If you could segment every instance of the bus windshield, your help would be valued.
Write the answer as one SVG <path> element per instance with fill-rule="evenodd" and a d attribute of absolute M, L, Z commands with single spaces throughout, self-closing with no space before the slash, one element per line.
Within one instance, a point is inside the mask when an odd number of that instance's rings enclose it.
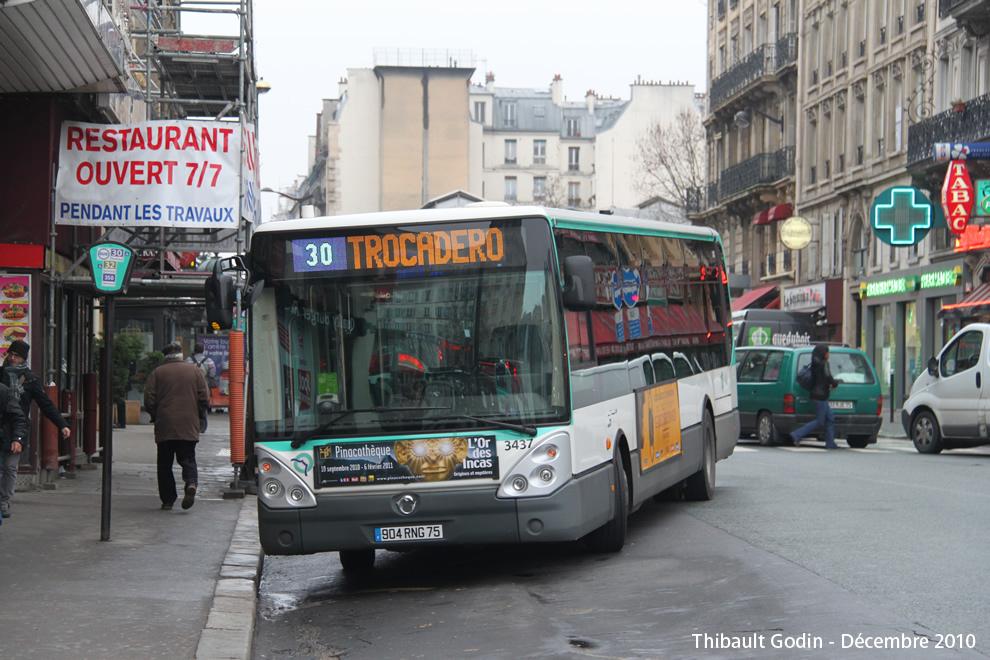
<path fill-rule="evenodd" d="M 567 422 L 569 405 L 564 380 L 566 357 L 550 230 L 546 219 L 524 218 L 438 224 L 325 229 L 315 232 L 268 232 L 254 237 L 255 272 L 265 279 L 264 292 L 253 308 L 251 376 L 254 430 L 257 439 L 329 438 L 492 427 L 497 422 L 528 425 Z"/>

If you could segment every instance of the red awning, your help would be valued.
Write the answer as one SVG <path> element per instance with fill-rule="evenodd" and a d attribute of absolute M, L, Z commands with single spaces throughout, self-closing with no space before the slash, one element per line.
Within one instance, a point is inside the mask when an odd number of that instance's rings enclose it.
<path fill-rule="evenodd" d="M 770 221 L 769 215 L 770 209 L 766 209 L 754 215 L 753 222 L 753 226 L 763 225 L 770 224 L 771 220 Z"/>
<path fill-rule="evenodd" d="M 732 311 L 739 311 L 756 306 L 763 307 L 755 304 L 761 299 L 777 289 L 776 283 L 751 290 L 743 294 L 738 298 L 732 301 Z"/>
<path fill-rule="evenodd" d="M 943 306 L 938 316 L 949 315 L 962 317 L 972 315 L 978 313 L 976 308 L 983 306 L 990 306 L 990 283 L 983 283 L 964 297 L 960 302 Z"/>
<path fill-rule="evenodd" d="M 766 309 L 780 309 L 780 297 L 778 296 L 768 303 L 762 306 Z"/>
<path fill-rule="evenodd" d="M 769 209 L 768 220 L 773 221 L 785 220 L 793 215 L 793 209 L 791 204 L 779 204 Z"/>

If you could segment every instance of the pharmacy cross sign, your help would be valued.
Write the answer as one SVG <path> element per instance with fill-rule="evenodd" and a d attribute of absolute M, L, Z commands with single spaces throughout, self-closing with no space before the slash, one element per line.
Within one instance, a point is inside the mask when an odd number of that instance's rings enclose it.
<path fill-rule="evenodd" d="M 892 187 L 881 193 L 874 202 L 871 212 L 871 222 L 874 232 L 880 240 L 894 246 L 905 246 L 914 245 L 923 240 L 933 225 L 933 207 L 923 192 L 912 187 Z"/>

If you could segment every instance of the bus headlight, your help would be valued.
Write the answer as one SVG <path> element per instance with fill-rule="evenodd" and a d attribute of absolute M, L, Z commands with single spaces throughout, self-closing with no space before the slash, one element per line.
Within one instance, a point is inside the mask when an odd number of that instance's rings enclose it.
<path fill-rule="evenodd" d="M 312 461 L 301 460 L 306 457 L 298 456 L 291 461 L 292 468 L 273 453 L 256 445 L 256 453 L 260 486 L 259 499 L 272 509 L 292 509 L 316 506 L 316 500 L 312 490 L 303 478 L 310 476 Z"/>
<path fill-rule="evenodd" d="M 570 442 L 567 433 L 557 433 L 541 441 L 521 460 L 512 468 L 502 482 L 498 495 L 504 498 L 537 497 L 551 494 L 563 485 L 571 473 Z"/>

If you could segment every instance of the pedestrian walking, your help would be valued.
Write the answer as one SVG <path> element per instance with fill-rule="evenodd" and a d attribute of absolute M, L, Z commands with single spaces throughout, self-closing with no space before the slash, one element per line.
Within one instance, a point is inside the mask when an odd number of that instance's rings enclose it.
<path fill-rule="evenodd" d="M 27 361 L 31 345 L 22 340 L 15 340 L 10 344 L 0 372 L 0 382 L 9 389 L 21 408 L 25 419 L 29 419 L 31 403 L 36 403 L 43 414 L 57 427 L 62 438 L 67 439 L 70 434 L 70 428 L 58 408 L 47 395 L 40 377 L 30 370 Z M 31 434 L 27 432 L 23 435 L 24 441 L 5 451 L 0 466 L 0 517 L 9 518 L 12 514 L 11 509 L 16 483 L 16 477 L 22 452 L 28 448 L 27 443 Z"/>
<path fill-rule="evenodd" d="M 172 469 L 174 461 L 180 465 L 184 488 L 184 495 L 181 505 L 184 510 L 193 506 L 198 482 L 197 466 L 195 452 L 200 433 L 200 419 L 209 404 L 209 391 L 205 378 L 197 366 L 183 361 L 181 345 L 171 342 L 163 350 L 166 359 L 151 374 L 146 384 L 144 394 L 144 404 L 155 426 L 154 430 L 157 449 L 157 476 L 162 509 L 170 510 L 177 498 L 175 478 Z"/>
<path fill-rule="evenodd" d="M 791 435 L 794 444 L 799 445 L 802 438 L 820 428 L 824 429 L 826 449 L 839 449 L 834 440 L 834 414 L 828 402 L 831 391 L 835 389 L 839 383 L 832 375 L 829 363 L 829 349 L 827 345 L 817 344 L 812 352 L 811 370 L 813 377 L 813 383 L 810 389 L 809 397 L 814 403 L 816 411 L 816 419 L 797 429 Z"/>
<path fill-rule="evenodd" d="M 9 388 L 0 383 L 0 461 L 10 454 L 19 456 L 23 448 L 29 433 L 28 423 L 18 399 Z M 1 525 L 3 518 L 9 517 L 4 509 L 5 514 L 0 519 Z"/>
<path fill-rule="evenodd" d="M 209 391 L 209 395 L 211 402 L 215 390 L 219 385 L 219 381 L 217 378 L 217 370 L 215 362 L 209 356 L 205 354 L 205 346 L 201 343 L 197 341 L 194 345 L 194 355 L 187 358 L 186 362 L 191 363 L 197 366 L 203 374 L 206 380 Z M 206 432 L 208 421 L 209 405 L 201 417 L 201 424 L 200 433 Z"/>

